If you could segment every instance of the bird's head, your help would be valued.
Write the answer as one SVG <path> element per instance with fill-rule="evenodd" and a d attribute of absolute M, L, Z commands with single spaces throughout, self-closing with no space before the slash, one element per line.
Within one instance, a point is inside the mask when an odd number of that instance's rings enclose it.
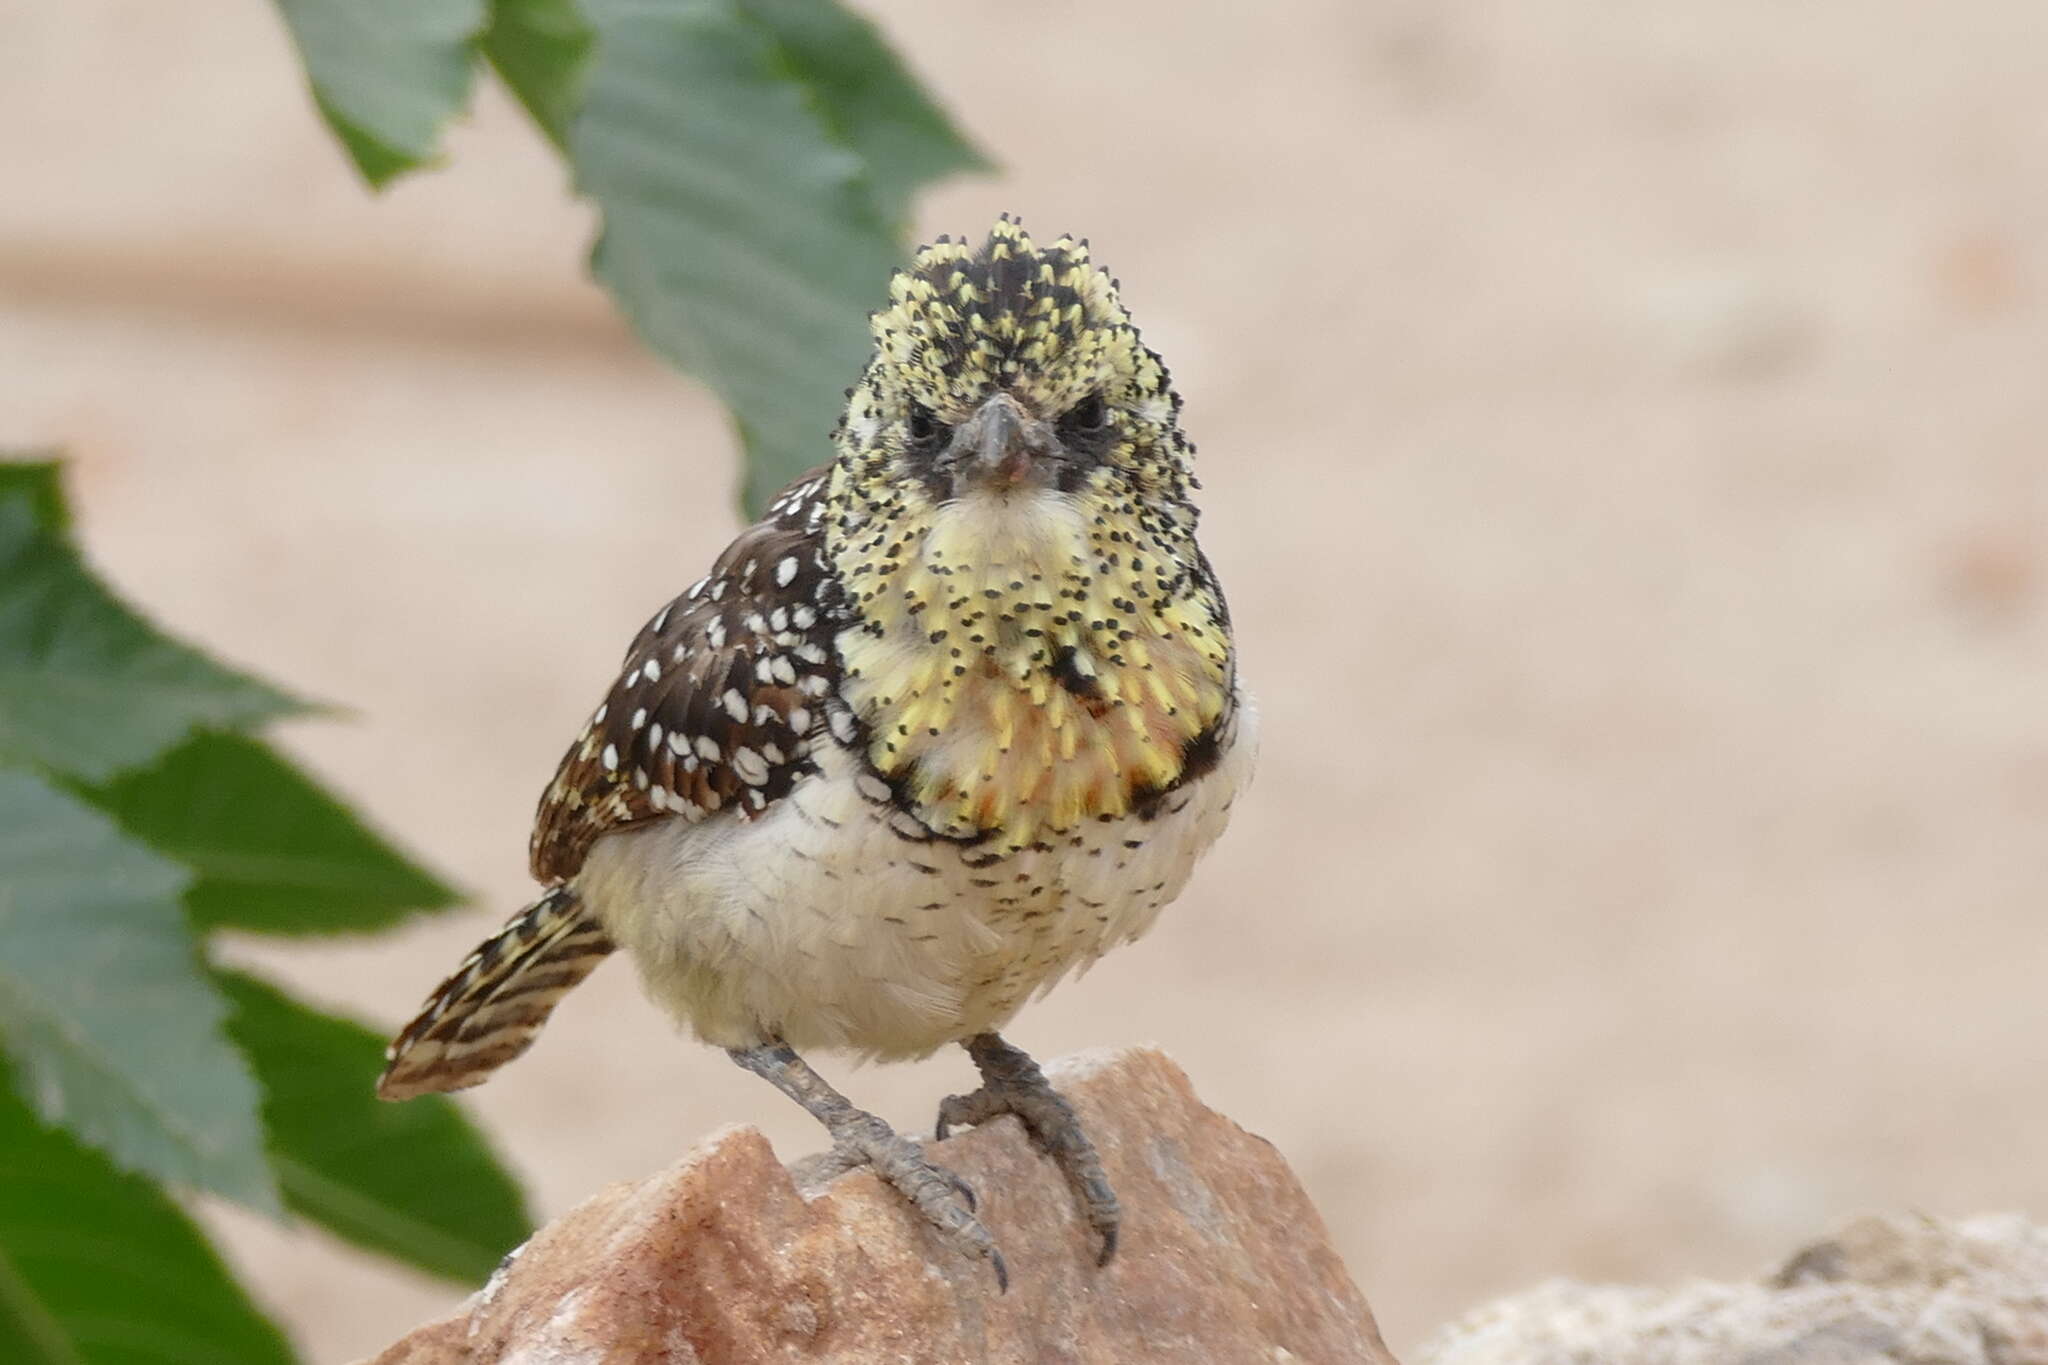
<path fill-rule="evenodd" d="M 1090 261 L 1086 244 L 1066 237 L 1037 246 L 1019 224 L 1005 216 L 978 249 L 941 237 L 891 281 L 889 303 L 871 317 L 876 351 L 850 398 L 839 436 L 839 463 L 876 512 L 921 523 L 945 505 L 1060 500 L 1080 506 L 1135 504 L 1153 517 L 1193 525 L 1191 449 L 1176 425 L 1180 404 L 1159 357 L 1145 346 L 1120 300 L 1117 282 Z"/>

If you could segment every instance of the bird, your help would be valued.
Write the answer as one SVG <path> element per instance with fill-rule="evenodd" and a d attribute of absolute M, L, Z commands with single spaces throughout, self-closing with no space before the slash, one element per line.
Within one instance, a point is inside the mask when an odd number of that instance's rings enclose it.
<path fill-rule="evenodd" d="M 828 1131 L 832 1169 L 868 1166 L 965 1254 L 984 1258 L 1005 1290 L 1010 1275 L 970 1185 L 823 1079 L 806 1053 L 900 1062 L 961 1045 L 978 1068 L 980 1088 L 942 1100 L 935 1136 L 1011 1114 L 1063 1173 L 1107 1265 L 1118 1247 L 1122 1213 L 1099 1156 L 1068 1102 L 1003 1031 L 1029 999 L 1149 929 L 1223 830 L 1251 775 L 1258 740 L 1223 591 L 1198 542 L 1194 446 L 1180 430 L 1181 398 L 1083 238 L 1038 244 L 1006 213 L 978 245 L 943 236 L 916 251 L 869 320 L 874 348 L 832 435 L 831 459 L 778 493 L 700 579 L 652 615 L 540 800 L 529 853 L 542 894 L 460 963 L 392 1042 L 377 1093 L 393 1100 L 476 1085 L 528 1048 L 561 998 L 615 951 L 633 959 L 646 992 L 684 1028 L 805 1107 Z"/>

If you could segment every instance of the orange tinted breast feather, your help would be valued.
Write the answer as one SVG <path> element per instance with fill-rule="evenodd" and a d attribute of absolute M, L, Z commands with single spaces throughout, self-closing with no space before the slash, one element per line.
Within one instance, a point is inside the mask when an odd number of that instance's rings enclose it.
<path fill-rule="evenodd" d="M 909 770 L 921 815 L 934 827 L 958 832 L 961 824 L 996 833 L 1019 847 L 1097 816 L 1124 814 L 1140 794 L 1172 784 L 1181 772 L 1183 748 L 1217 718 L 1223 704 L 1223 686 L 1204 680 L 1198 655 L 1174 641 L 1154 645 L 1151 671 L 1133 667 L 1098 675 L 1105 701 L 1091 704 L 1045 678 L 1023 683 L 986 670 L 964 679 L 941 735 L 915 735 L 894 754 L 899 771 Z"/>

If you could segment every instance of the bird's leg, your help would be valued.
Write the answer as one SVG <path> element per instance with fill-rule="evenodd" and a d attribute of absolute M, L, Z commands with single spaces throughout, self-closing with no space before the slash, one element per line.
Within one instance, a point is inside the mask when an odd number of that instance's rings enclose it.
<path fill-rule="evenodd" d="M 1116 1252 L 1120 1219 L 1119 1205 L 1096 1152 L 1067 1100 L 1053 1089 L 1034 1060 L 992 1031 L 971 1037 L 962 1043 L 983 1077 L 982 1087 L 970 1094 L 949 1096 L 941 1103 L 936 1133 L 942 1141 L 954 1124 L 977 1125 L 1005 1113 L 1017 1116 L 1036 1144 L 1059 1164 L 1081 1203 L 1088 1220 L 1103 1242 L 1097 1265 L 1106 1265 Z"/>
<path fill-rule="evenodd" d="M 823 1079 L 785 1043 L 777 1042 L 728 1052 L 741 1067 L 760 1075 L 802 1106 L 823 1124 L 832 1138 L 834 1163 L 841 1171 L 865 1164 L 900 1193 L 936 1228 L 990 1262 L 1000 1290 L 1007 1291 L 1007 1267 L 990 1234 L 976 1216 L 974 1191 L 959 1176 L 926 1160 L 919 1142 L 895 1132 L 882 1118 L 857 1108 Z"/>

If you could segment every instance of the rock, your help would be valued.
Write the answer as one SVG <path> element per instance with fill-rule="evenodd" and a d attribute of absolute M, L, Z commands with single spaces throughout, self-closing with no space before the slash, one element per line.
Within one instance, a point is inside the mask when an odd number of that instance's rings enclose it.
<path fill-rule="evenodd" d="M 1394 1362 L 1294 1175 L 1271 1145 L 1200 1104 L 1181 1071 L 1157 1050 L 1135 1049 L 1077 1057 L 1047 1068 L 1093 1135 L 1125 1211 L 1121 1249 L 1108 1268 L 1095 1267 L 1096 1246 L 1061 1175 L 1009 1117 L 937 1145 L 936 1158 L 973 1184 L 1012 1273 L 1009 1293 L 1000 1295 L 986 1265 L 944 1244 L 871 1174 L 860 1170 L 806 1192 L 754 1128 L 723 1129 L 674 1166 L 640 1183 L 615 1185 L 534 1236 L 455 1317 L 419 1329 L 376 1358 L 376 1365 L 594 1365 L 598 1362 L 1046 1362 Z"/>
<path fill-rule="evenodd" d="M 1587 1286 L 1559 1280 L 1481 1309 L 1441 1331 L 1420 1352 L 1425 1365 L 1832 1365 L 2048 1365 L 2048 1231 L 2016 1216 L 1985 1217 L 1957 1223 L 1899 1215 L 1863 1218 L 1794 1254 L 1778 1271 L 1753 1283 L 1696 1283 L 1669 1289 Z"/>

